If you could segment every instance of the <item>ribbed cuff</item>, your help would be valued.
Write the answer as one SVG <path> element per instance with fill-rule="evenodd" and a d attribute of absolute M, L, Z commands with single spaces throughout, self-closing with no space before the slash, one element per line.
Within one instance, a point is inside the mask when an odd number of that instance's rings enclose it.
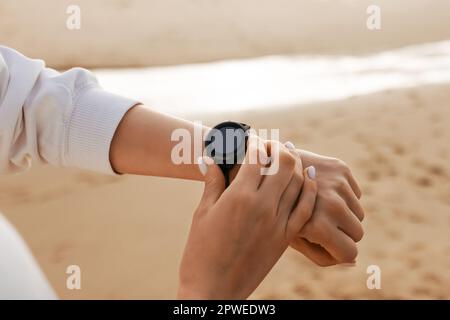
<path fill-rule="evenodd" d="M 72 114 L 66 127 L 65 166 L 72 166 L 107 174 L 116 175 L 111 165 L 109 156 L 111 143 L 115 132 L 122 118 L 129 109 L 138 103 L 137 101 L 116 95 L 105 91 L 100 88 L 95 86 L 83 90 L 74 102 L 74 106 Z"/>

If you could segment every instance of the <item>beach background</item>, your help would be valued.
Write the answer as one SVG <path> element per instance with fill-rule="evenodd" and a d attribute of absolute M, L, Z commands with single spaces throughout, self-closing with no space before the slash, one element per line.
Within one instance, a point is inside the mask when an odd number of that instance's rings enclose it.
<path fill-rule="evenodd" d="M 281 140 L 291 140 L 297 147 L 340 158 L 349 164 L 363 189 L 363 205 L 366 210 L 365 236 L 360 245 L 356 267 L 318 267 L 290 248 L 251 297 L 259 299 L 450 299 L 450 293 L 450 44 L 450 2 L 443 0 L 352 1 L 348 0 L 296 1 L 292 0 L 238 1 L 125 0 L 117 1 L 21 1 L 0 2 L 0 43 L 14 48 L 29 56 L 44 59 L 51 67 L 66 69 L 75 66 L 92 67 L 106 89 L 132 95 L 161 110 L 210 124 L 229 118 L 242 120 L 257 128 L 280 128 Z M 179 264 L 191 217 L 202 192 L 202 183 L 161 178 L 129 176 L 110 177 L 76 169 L 52 168 L 36 162 L 26 174 L 0 177 L 0 209 L 21 232 L 59 296 L 64 299 L 175 299 Z M 74 263 L 82 269 L 82 290 L 68 290 L 66 268 Z M 81 30 L 66 29 L 67 5 L 79 4 L 81 11 Z M 381 30 L 369 30 L 366 25 L 368 5 L 377 4 L 381 10 Z M 381 290 L 369 290 L 366 284 L 370 264 L 381 267 Z M 255 80 L 265 77 L 273 80 L 266 83 Z M 248 80 L 235 86 L 241 77 Z M 252 72 L 256 68 L 267 72 Z"/>

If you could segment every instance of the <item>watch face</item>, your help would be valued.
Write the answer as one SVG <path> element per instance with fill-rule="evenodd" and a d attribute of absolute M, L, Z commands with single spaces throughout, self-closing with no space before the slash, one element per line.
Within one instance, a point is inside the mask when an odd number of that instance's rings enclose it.
<path fill-rule="evenodd" d="M 234 122 L 225 122 L 216 126 L 209 132 L 205 142 L 206 154 L 210 157 L 214 159 L 217 164 L 232 166 L 237 163 L 241 163 L 245 156 L 246 146 L 246 141 L 247 133 L 245 129 L 241 124 Z"/>

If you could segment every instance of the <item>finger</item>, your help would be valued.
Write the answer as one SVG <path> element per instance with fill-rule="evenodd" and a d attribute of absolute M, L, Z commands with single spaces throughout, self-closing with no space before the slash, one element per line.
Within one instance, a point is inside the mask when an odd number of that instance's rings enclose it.
<path fill-rule="evenodd" d="M 266 148 L 271 160 L 270 166 L 264 173 L 266 174 L 260 185 L 259 190 L 265 193 L 279 202 L 280 199 L 284 191 L 287 187 L 294 173 L 296 163 L 296 159 L 287 148 L 277 141 L 266 141 Z"/>
<path fill-rule="evenodd" d="M 359 221 L 363 221 L 365 215 L 364 210 L 360 202 L 360 201 L 350 188 L 349 186 L 348 188 L 349 190 L 342 195 L 341 195 L 344 199 L 345 202 L 348 207 L 352 212 L 359 220 Z"/>
<path fill-rule="evenodd" d="M 339 229 L 351 238 L 356 242 L 359 242 L 362 238 L 364 234 L 364 231 L 362 227 L 361 223 L 358 219 L 353 213 L 350 209 L 346 208 L 345 212 L 339 217 L 338 225 Z"/>
<path fill-rule="evenodd" d="M 358 254 L 358 250 L 355 242 L 347 235 L 336 227 L 334 230 L 330 230 L 329 233 L 328 241 L 325 242 L 323 246 L 335 259 L 341 263 L 349 263 L 354 262 Z"/>
<path fill-rule="evenodd" d="M 225 179 L 223 174 L 221 170 L 218 165 L 214 163 L 212 159 L 208 157 L 198 157 L 198 163 L 199 169 L 203 176 L 205 181 L 204 190 L 202 197 L 200 201 L 200 206 L 211 207 L 218 200 L 225 189 Z"/>
<path fill-rule="evenodd" d="M 297 160 L 293 175 L 287 187 L 282 195 L 278 206 L 278 210 L 277 214 L 284 220 L 282 221 L 287 221 L 289 215 L 292 211 L 296 205 L 302 190 L 303 185 L 304 181 L 303 169 L 300 157 L 298 157 L 295 150 L 295 146 L 290 142 L 285 143 L 286 148 L 287 147 Z"/>
<path fill-rule="evenodd" d="M 309 220 L 313 213 L 316 201 L 317 193 L 317 184 L 315 180 L 316 174 L 315 168 L 312 165 L 304 170 L 304 182 L 302 191 L 298 202 L 296 206 L 290 215 L 287 224 L 287 230 L 286 234 L 289 241 L 294 238 L 298 236 L 300 231 L 308 220 Z"/>
<path fill-rule="evenodd" d="M 309 259 L 318 265 L 323 267 L 335 265 L 339 263 L 336 259 L 332 256 L 323 248 L 319 245 L 312 243 L 305 239 L 300 237 L 296 237 L 292 242 L 291 240 L 290 246 L 304 255 Z"/>
<path fill-rule="evenodd" d="M 262 177 L 261 170 L 264 163 L 269 163 L 266 147 L 263 141 L 258 137 L 254 135 L 250 135 L 248 139 L 247 146 L 247 150 L 245 158 L 238 171 L 232 183 L 237 183 L 241 184 L 244 183 L 248 185 L 252 188 L 256 190 L 260 184 Z"/>
<path fill-rule="evenodd" d="M 336 226 L 331 224 L 330 222 L 326 223 L 322 223 L 320 228 L 314 227 L 314 222 L 308 222 L 303 228 L 300 233 L 300 236 L 305 238 L 311 242 L 321 245 L 326 250 L 340 263 L 349 262 L 353 262 L 358 254 L 356 243 Z M 314 237 L 306 236 L 308 235 L 314 235 Z M 316 230 L 309 230 L 312 228 Z"/>
<path fill-rule="evenodd" d="M 350 170 L 347 177 L 347 178 L 351 188 L 352 188 L 353 191 L 357 198 L 358 199 L 360 199 L 362 195 L 362 192 L 360 187 L 359 186 L 359 185 Z"/>

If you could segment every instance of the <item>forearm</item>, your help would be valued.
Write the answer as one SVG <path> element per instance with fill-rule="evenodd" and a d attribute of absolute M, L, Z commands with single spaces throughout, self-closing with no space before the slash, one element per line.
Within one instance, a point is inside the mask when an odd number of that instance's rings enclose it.
<path fill-rule="evenodd" d="M 201 154 L 203 150 L 201 135 L 209 128 L 192 122 L 157 112 L 143 105 L 137 105 L 127 112 L 118 127 L 111 144 L 110 155 L 111 164 L 115 171 L 119 173 L 124 173 L 178 178 L 198 180 L 203 180 L 203 176 L 199 172 L 196 160 Z M 185 145 L 190 145 L 190 150 L 184 150 L 191 153 L 186 163 L 176 164 L 172 158 L 172 148 L 180 142 L 172 140 L 172 133 L 177 129 L 185 129 L 190 135 L 190 142 L 184 142 Z"/>

